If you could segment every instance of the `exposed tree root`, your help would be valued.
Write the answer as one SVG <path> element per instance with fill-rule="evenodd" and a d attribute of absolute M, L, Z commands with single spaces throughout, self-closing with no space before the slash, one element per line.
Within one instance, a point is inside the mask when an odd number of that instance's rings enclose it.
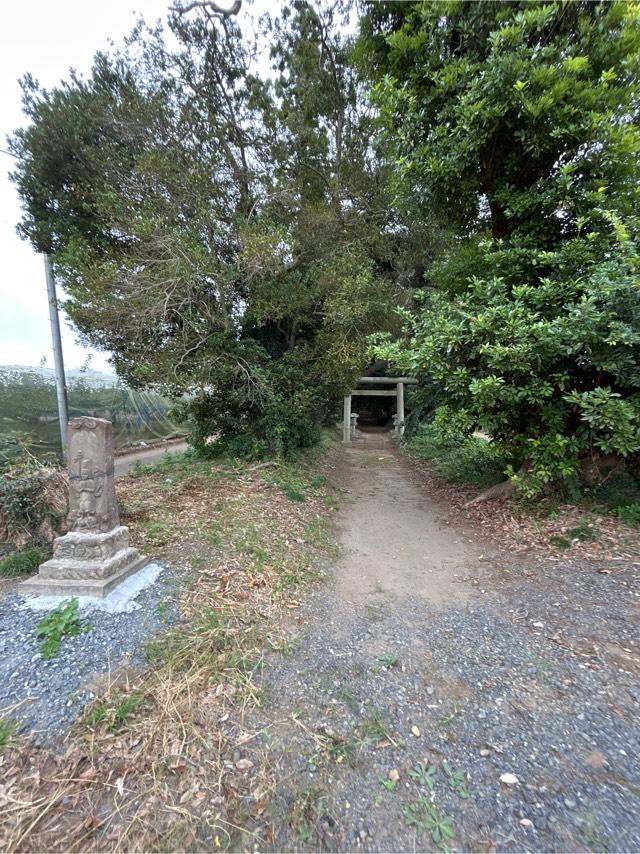
<path fill-rule="evenodd" d="M 467 508 L 491 500 L 505 500 L 511 497 L 513 494 L 515 486 L 512 480 L 506 480 L 495 485 L 484 491 L 473 499 L 465 503 L 464 507 Z"/>

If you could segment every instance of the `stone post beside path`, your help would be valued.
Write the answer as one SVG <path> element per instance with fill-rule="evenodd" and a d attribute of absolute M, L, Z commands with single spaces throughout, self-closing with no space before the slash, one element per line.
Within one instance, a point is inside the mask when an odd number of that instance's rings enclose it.
<path fill-rule="evenodd" d="M 120 524 L 114 485 L 114 460 L 111 421 L 84 416 L 70 420 L 68 433 L 69 507 L 69 533 L 55 539 L 53 558 L 41 565 L 37 576 L 24 582 L 21 586 L 23 592 L 44 595 L 85 596 L 104 597 L 122 581 L 146 564 L 146 559 L 130 546 L 128 529 Z"/>

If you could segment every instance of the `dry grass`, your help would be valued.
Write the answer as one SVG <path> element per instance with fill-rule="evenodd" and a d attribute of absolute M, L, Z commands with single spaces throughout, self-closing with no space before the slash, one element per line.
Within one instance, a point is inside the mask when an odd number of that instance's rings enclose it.
<path fill-rule="evenodd" d="M 274 782 L 251 750 L 258 734 L 246 728 L 247 711 L 260 702 L 260 675 L 265 651 L 286 647 L 281 617 L 296 606 L 295 587 L 319 576 L 317 566 L 329 541 L 319 535 L 328 513 L 323 490 L 310 468 L 249 471 L 187 459 L 118 481 L 124 523 L 130 526 L 135 545 L 150 554 L 163 556 L 182 572 L 179 623 L 148 646 L 149 669 L 116 680 L 88 709 L 67 740 L 64 752 L 39 748 L 27 737 L 15 738 L 0 754 L 0 849 L 8 851 L 114 851 L 204 850 L 246 847 L 251 843 L 247 826 L 265 810 Z M 283 492 L 291 478 L 305 493 L 305 501 L 291 501 Z"/>

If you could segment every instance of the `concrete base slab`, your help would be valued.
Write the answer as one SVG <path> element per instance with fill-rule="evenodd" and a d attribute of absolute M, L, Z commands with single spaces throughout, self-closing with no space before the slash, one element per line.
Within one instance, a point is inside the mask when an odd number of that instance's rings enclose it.
<path fill-rule="evenodd" d="M 114 581 L 114 577 L 108 580 L 112 588 L 105 594 L 96 594 L 89 591 L 82 594 L 64 591 L 59 582 L 52 582 L 42 595 L 28 596 L 21 607 L 36 611 L 50 611 L 72 596 L 77 596 L 80 611 L 87 613 L 96 610 L 112 613 L 129 613 L 142 607 L 135 599 L 142 591 L 154 584 L 165 568 L 155 563 L 148 563 L 142 567 L 138 564 L 125 574 L 121 575 Z M 20 594 L 38 593 L 38 591 L 25 589 L 28 581 L 21 584 Z M 36 576 L 33 582 L 40 584 Z"/>
<path fill-rule="evenodd" d="M 147 563 L 148 559 L 133 550 L 135 557 L 116 572 L 106 578 L 49 578 L 38 575 L 20 584 L 20 593 L 50 596 L 60 596 L 67 598 L 74 596 L 82 596 L 94 598 L 104 598 L 122 582 L 140 569 Z"/>

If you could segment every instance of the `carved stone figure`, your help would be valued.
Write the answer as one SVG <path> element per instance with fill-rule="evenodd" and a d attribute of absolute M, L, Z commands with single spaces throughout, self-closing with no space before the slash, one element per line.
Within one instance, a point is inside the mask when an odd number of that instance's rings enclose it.
<path fill-rule="evenodd" d="M 120 524 L 114 484 L 114 461 L 111 423 L 103 419 L 84 416 L 69 421 L 68 435 L 69 499 L 69 533 L 54 540 L 54 557 L 40 566 L 38 575 L 22 584 L 25 591 L 41 594 L 50 594 L 104 596 L 128 576 L 139 569 L 147 561 L 129 543 L 128 529 Z"/>

